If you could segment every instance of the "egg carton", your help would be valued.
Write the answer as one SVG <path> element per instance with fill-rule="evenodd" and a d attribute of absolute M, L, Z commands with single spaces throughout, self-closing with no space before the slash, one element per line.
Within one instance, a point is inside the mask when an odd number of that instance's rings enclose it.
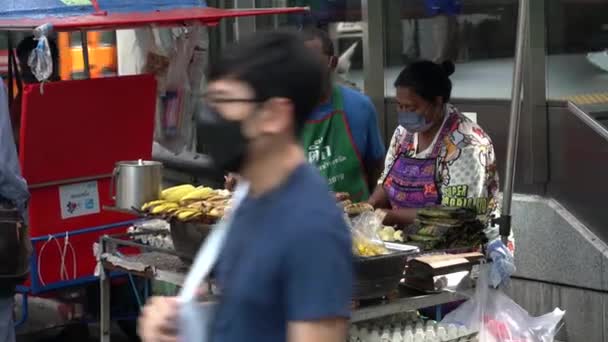
<path fill-rule="evenodd" d="M 127 229 L 127 233 L 132 234 L 132 239 L 138 242 L 152 247 L 164 249 L 175 249 L 170 234 L 170 224 L 164 220 L 154 219 L 136 223 Z"/>
<path fill-rule="evenodd" d="M 473 333 L 463 326 L 437 324 L 434 320 L 425 322 L 420 320 L 416 322 L 412 321 L 402 324 L 398 323 L 378 325 L 379 324 L 358 324 L 352 325 L 349 331 L 349 342 L 477 342 L 477 333 Z"/>

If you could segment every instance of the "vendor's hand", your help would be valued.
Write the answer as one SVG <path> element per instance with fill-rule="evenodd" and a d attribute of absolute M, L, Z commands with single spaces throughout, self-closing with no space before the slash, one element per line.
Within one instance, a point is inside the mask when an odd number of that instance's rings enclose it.
<path fill-rule="evenodd" d="M 490 270 L 490 285 L 496 288 L 503 284 L 507 283 L 511 276 L 516 270 L 513 255 L 507 246 L 500 239 L 496 239 L 488 244 L 487 249 L 488 256 L 492 259 L 492 262 Z"/>
<path fill-rule="evenodd" d="M 238 175 L 231 173 L 224 177 L 225 179 L 224 187 L 226 190 L 233 191 L 236 187 L 238 180 Z"/>
<path fill-rule="evenodd" d="M 177 322 L 179 305 L 176 297 L 152 297 L 142 310 L 141 314 L 138 321 L 138 334 L 143 342 L 177 342 Z"/>

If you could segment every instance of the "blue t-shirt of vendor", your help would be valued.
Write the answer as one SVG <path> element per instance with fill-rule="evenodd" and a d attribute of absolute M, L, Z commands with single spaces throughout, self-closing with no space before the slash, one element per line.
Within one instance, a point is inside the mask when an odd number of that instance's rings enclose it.
<path fill-rule="evenodd" d="M 384 160 L 386 151 L 381 136 L 378 124 L 376 110 L 369 98 L 356 90 L 343 86 L 339 86 L 342 93 L 344 110 L 354 143 L 364 162 L 373 162 L 379 160 Z M 310 116 L 309 120 L 318 120 L 322 119 L 334 111 L 331 100 L 317 107 Z"/>
<path fill-rule="evenodd" d="M 353 286 L 353 262 L 350 233 L 325 181 L 312 166 L 306 164 L 297 168 L 282 186 L 257 198 L 246 198 L 234 215 L 233 224 L 216 270 L 217 279 L 221 294 L 217 312 L 213 324 L 212 340 L 220 342 L 238 342 L 249 341 L 282 342 L 287 340 L 287 324 L 293 321 L 314 321 L 328 318 L 349 317 Z"/>

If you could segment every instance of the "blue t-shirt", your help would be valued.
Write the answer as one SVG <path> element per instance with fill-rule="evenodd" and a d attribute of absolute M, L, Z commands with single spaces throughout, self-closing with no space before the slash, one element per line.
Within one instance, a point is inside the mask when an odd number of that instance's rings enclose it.
<path fill-rule="evenodd" d="M 339 86 L 342 93 L 344 110 L 347 121 L 349 125 L 354 142 L 364 162 L 371 162 L 379 160 L 384 160 L 386 151 L 381 136 L 377 120 L 377 114 L 375 108 L 369 98 L 356 90 L 343 86 Z M 331 100 L 317 107 L 310 116 L 310 120 L 319 120 L 331 113 L 334 109 Z"/>
<path fill-rule="evenodd" d="M 353 262 L 350 233 L 341 213 L 330 193 L 326 182 L 311 165 L 306 164 L 297 168 L 283 185 L 258 198 L 246 198 L 234 215 L 232 226 L 216 270 L 218 284 L 222 293 L 214 323 L 212 340 L 220 342 L 241 342 L 246 341 L 283 342 L 287 340 L 287 324 L 291 321 L 312 321 L 329 318 L 349 317 L 353 286 Z"/>

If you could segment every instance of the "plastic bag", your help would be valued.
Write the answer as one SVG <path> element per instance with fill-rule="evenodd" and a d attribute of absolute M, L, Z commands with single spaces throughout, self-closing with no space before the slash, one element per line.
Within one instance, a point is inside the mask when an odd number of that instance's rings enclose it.
<path fill-rule="evenodd" d="M 39 82 L 45 81 L 52 75 L 53 69 L 53 61 L 47 37 L 52 31 L 53 28 L 51 24 L 46 24 L 36 28 L 34 31 L 34 35 L 38 43 L 35 49 L 33 50 L 28 58 L 28 64 L 33 74 Z"/>
<path fill-rule="evenodd" d="M 488 256 L 493 260 L 489 273 L 489 282 L 492 287 L 497 288 L 499 285 L 508 283 L 511 275 L 515 273 L 516 269 L 512 252 L 508 248 L 500 239 L 497 239 L 488 244 L 487 249 Z"/>
<path fill-rule="evenodd" d="M 378 228 L 382 226 L 382 218 L 374 212 L 365 212 L 353 219 L 351 227 L 353 242 L 353 250 L 354 254 L 365 257 L 368 257 L 387 254 L 388 252 L 378 234 Z"/>
<path fill-rule="evenodd" d="M 136 39 L 147 46 L 144 53 L 145 61 L 141 69 L 145 72 L 154 74 L 157 78 L 159 97 L 157 103 L 154 140 L 168 150 L 175 154 L 185 151 L 196 151 L 194 115 L 200 101 L 201 85 L 204 80 L 203 73 L 206 65 L 208 53 L 208 37 L 206 28 L 198 26 L 169 29 L 149 29 L 146 35 L 142 34 Z"/>
<path fill-rule="evenodd" d="M 479 342 L 553 342 L 558 329 L 558 325 L 565 314 L 563 310 L 557 308 L 552 312 L 539 317 L 533 317 L 500 290 L 489 288 L 489 267 L 486 263 L 481 269 L 474 297 L 446 316 L 442 321 L 442 325 L 449 325 L 464 326 L 470 331 L 479 332 Z"/>

